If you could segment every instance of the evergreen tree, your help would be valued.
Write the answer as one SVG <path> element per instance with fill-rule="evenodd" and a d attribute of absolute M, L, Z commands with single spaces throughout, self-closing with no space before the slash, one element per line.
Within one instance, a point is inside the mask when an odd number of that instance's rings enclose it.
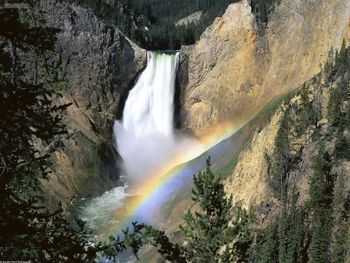
<path fill-rule="evenodd" d="M 182 45 L 187 45 L 194 44 L 199 38 L 203 31 L 213 22 L 215 18 L 222 15 L 229 4 L 237 2 L 239 0 L 199 0 L 195 1 L 179 0 L 174 1 L 154 0 L 150 1 L 146 0 L 116 0 L 112 1 L 102 0 L 97 2 L 94 0 L 67 0 L 67 1 L 82 5 L 93 9 L 97 16 L 109 23 L 113 23 L 125 34 L 142 47 L 151 50 L 180 49 Z M 202 11 L 202 15 L 198 21 L 194 21 L 183 25 L 175 25 L 178 21 L 192 14 L 197 11 Z"/>
<path fill-rule="evenodd" d="M 330 121 L 333 126 L 337 127 L 341 124 L 342 118 L 342 114 L 341 107 L 343 100 L 343 95 L 341 91 L 338 87 L 334 87 L 330 94 L 330 97 L 327 109 L 328 111 L 328 117 Z"/>
<path fill-rule="evenodd" d="M 303 262 L 303 254 L 307 250 L 304 246 L 305 233 L 304 226 L 304 219 L 302 209 L 297 207 L 298 194 L 296 191 L 292 191 L 293 193 L 290 202 L 287 198 L 285 205 L 280 214 L 275 221 L 271 223 L 263 233 L 265 239 L 263 243 L 257 246 L 260 254 L 258 262 L 268 262 L 291 263 Z"/>
<path fill-rule="evenodd" d="M 314 263 L 323 263 L 330 262 L 329 251 L 329 236 L 326 232 L 330 233 L 323 227 L 325 227 L 325 223 L 322 219 L 317 217 L 317 218 L 313 219 L 312 240 L 311 240 L 309 256 L 309 262 Z M 331 226 L 326 226 L 329 227 Z"/>
<path fill-rule="evenodd" d="M 306 250 L 304 247 L 304 222 L 303 213 L 301 209 L 297 207 L 298 194 L 295 188 L 292 197 L 291 206 L 289 210 L 288 219 L 289 223 L 289 227 L 287 231 L 287 239 L 288 241 L 286 251 L 286 255 L 285 260 L 280 260 L 280 262 L 292 263 L 296 263 L 303 262 L 303 258 L 302 254 L 306 252 Z"/>
<path fill-rule="evenodd" d="M 334 51 L 335 50 L 331 49 L 328 55 L 327 61 L 322 71 L 323 79 L 325 80 L 325 84 L 329 84 L 333 79 L 335 71 L 334 70 L 334 55 L 335 57 Z"/>
<path fill-rule="evenodd" d="M 269 263 L 278 262 L 278 246 L 277 229 L 278 225 L 273 223 L 268 226 L 266 230 L 262 233 L 262 235 L 264 239 L 263 243 L 257 247 L 258 253 L 258 261 L 256 262 L 263 263 Z"/>
<path fill-rule="evenodd" d="M 213 173 L 210 168 L 210 159 L 208 159 L 206 170 L 194 176 L 193 200 L 198 207 L 194 212 L 189 210 L 184 217 L 185 224 L 179 227 L 184 237 L 184 244 L 182 245 L 171 243 L 166 235 L 162 231 L 156 230 L 151 227 L 147 227 L 145 236 L 151 237 L 153 245 L 158 246 L 158 252 L 166 259 L 171 262 L 196 262 L 200 263 L 207 262 L 248 262 L 249 254 L 249 249 L 252 242 L 252 233 L 250 229 L 250 216 L 246 211 L 240 208 L 236 208 L 235 216 L 232 218 L 231 212 L 232 206 L 231 198 L 226 197 L 220 176 Z"/>
<path fill-rule="evenodd" d="M 333 216 L 334 227 L 332 245 L 332 262 L 341 263 L 345 263 L 350 249 L 350 212 L 347 206 L 350 201 L 350 197 L 346 190 L 346 181 L 344 173 L 340 173 L 337 177 L 334 193 L 333 207 L 334 211 Z"/>
<path fill-rule="evenodd" d="M 292 169 L 292 156 L 290 152 L 290 137 L 289 139 L 291 121 L 290 114 L 290 108 L 288 107 L 285 111 L 284 116 L 281 121 L 280 127 L 278 131 L 275 143 L 273 156 L 272 158 L 271 169 L 269 174 L 270 180 L 270 184 L 277 198 L 283 201 L 286 196 L 287 190 L 287 182 L 290 170 Z"/>
<path fill-rule="evenodd" d="M 350 258 L 349 248 L 350 242 L 349 235 L 350 227 L 349 223 L 350 197 L 344 178 L 332 173 L 333 164 L 340 165 L 344 159 L 348 159 L 350 155 L 348 135 L 349 127 L 349 111 L 348 103 L 349 97 L 349 50 L 343 45 L 342 50 L 336 54 L 336 66 L 332 55 L 323 74 L 326 79 L 323 87 L 319 81 L 320 76 L 316 76 L 316 81 L 310 85 L 319 85 L 313 93 L 313 101 L 305 86 L 300 92 L 301 102 L 297 108 L 290 106 L 288 110 L 290 114 L 288 122 L 282 119 L 281 124 L 283 128 L 278 131 L 273 157 L 270 170 L 271 185 L 275 191 L 277 197 L 281 197 L 281 206 L 279 215 L 260 235 L 263 241 L 257 242 L 256 248 L 258 255 L 258 262 L 348 262 Z M 313 174 L 310 178 L 309 193 L 309 200 L 305 207 L 296 207 L 297 191 L 291 188 L 292 178 L 283 184 L 281 179 L 288 178 L 289 173 L 293 174 L 294 170 L 298 168 L 300 154 L 290 154 L 287 150 L 290 146 L 290 142 L 294 135 L 301 137 L 306 133 L 311 124 L 316 126 L 313 135 L 313 141 L 320 145 L 312 166 Z M 328 108 L 328 116 L 330 123 L 326 136 L 317 130 L 318 122 L 321 116 L 321 95 L 325 88 L 331 87 Z M 326 152 L 325 145 L 327 141 L 336 143 L 332 153 Z M 287 131 L 289 127 L 295 127 L 295 129 Z M 338 179 L 334 189 L 335 178 Z M 284 167 L 290 168 L 283 171 Z M 304 142 L 308 143 L 305 137 Z M 296 134 L 291 133 L 296 130 Z"/>
<path fill-rule="evenodd" d="M 118 252 L 126 249 L 126 243 L 112 237 L 109 243 L 92 243 L 90 236 L 84 229 L 84 222 L 77 220 L 73 226 L 68 221 L 62 208 L 51 213 L 41 202 L 40 180 L 46 180 L 50 170 L 49 151 L 38 149 L 37 144 L 52 146 L 56 140 L 66 133 L 65 127 L 62 121 L 62 113 L 68 105 L 59 105 L 52 101 L 60 95 L 55 92 L 53 85 L 28 78 L 30 72 L 22 70 L 21 65 L 43 57 L 48 51 L 53 49 L 55 43 L 57 30 L 33 22 L 32 18 L 38 15 L 30 6 L 17 5 L 20 7 L 0 8 L 0 96 L 1 100 L 0 123 L 0 201 L 1 210 L 0 217 L 0 259 L 40 262 L 93 262 L 101 252 L 107 256 L 114 256 Z M 136 251 L 139 247 L 138 241 L 131 233 L 128 238 Z M 26 57 L 27 61 L 23 61 L 22 57 Z M 26 3 L 33 4 L 30 0 Z M 142 230 L 137 228 L 138 233 Z"/>
<path fill-rule="evenodd" d="M 286 207 L 285 207 L 280 210 L 282 210 L 278 219 L 278 245 L 279 243 L 278 250 L 278 262 L 283 263 L 284 263 L 287 256 L 287 252 L 288 240 L 289 237 L 287 231 L 289 226 L 287 211 Z"/>
<path fill-rule="evenodd" d="M 337 54 L 335 60 L 335 68 L 337 72 L 338 75 L 342 75 L 348 70 L 347 68 L 349 65 L 349 51 L 346 47 L 345 39 L 343 39 L 343 41 L 342 46 L 340 50 Z"/>
<path fill-rule="evenodd" d="M 230 211 L 232 207 L 232 203 L 231 199 L 226 197 L 223 185 L 219 176 L 213 173 L 210 168 L 210 160 L 208 159 L 206 171 L 200 173 L 194 177 L 193 201 L 199 205 L 199 211 L 194 212 L 188 211 L 184 218 L 186 224 L 180 228 L 184 234 L 185 244 L 185 256 L 192 262 L 220 262 L 220 250 L 223 246 L 227 245 L 231 259 L 235 259 L 239 262 L 245 262 L 247 258 L 247 253 L 251 240 L 251 236 L 247 229 L 248 219 L 248 215 L 244 210 L 238 209 L 233 223 L 231 225 L 231 215 Z M 233 241 L 237 236 L 238 242 Z"/>
<path fill-rule="evenodd" d="M 312 211 L 312 235 L 309 253 L 309 261 L 312 263 L 323 263 L 330 262 L 330 245 L 329 238 L 331 234 L 331 225 L 332 203 L 333 198 L 334 176 L 331 172 L 332 166 L 332 162 L 330 157 L 323 144 L 321 144 L 319 148 L 318 153 L 314 160 L 314 167 L 313 165 L 314 174 L 310 181 L 309 193 L 310 197 L 309 204 Z"/>

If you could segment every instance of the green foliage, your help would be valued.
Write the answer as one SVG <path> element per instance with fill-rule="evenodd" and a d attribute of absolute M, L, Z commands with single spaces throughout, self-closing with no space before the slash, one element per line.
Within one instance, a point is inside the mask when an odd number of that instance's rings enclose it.
<path fill-rule="evenodd" d="M 251 217 L 244 209 L 237 207 L 233 218 L 231 213 L 232 205 L 231 198 L 226 197 L 220 176 L 213 173 L 210 168 L 210 159 L 208 159 L 206 170 L 194 176 L 193 200 L 197 206 L 194 211 L 188 210 L 184 217 L 185 224 L 179 227 L 184 237 L 184 245 L 173 244 L 165 234 L 161 231 L 148 227 L 146 235 L 151 238 L 153 245 L 158 247 L 158 252 L 167 260 L 171 262 L 233 262 L 248 262 L 249 250 L 253 240 L 252 230 L 250 229 Z"/>
<path fill-rule="evenodd" d="M 312 212 L 312 223 L 311 240 L 309 254 L 309 261 L 314 263 L 329 262 L 330 260 L 330 245 L 329 238 L 331 234 L 331 220 L 333 196 L 333 192 L 335 177 L 331 172 L 332 166 L 333 165 L 330 157 L 323 144 L 321 144 L 319 148 L 318 153 L 314 160 L 314 167 L 313 165 L 314 174 L 311 178 L 309 192 L 310 198 L 309 203 L 310 209 Z"/>
<path fill-rule="evenodd" d="M 278 262 L 278 249 L 277 232 L 276 225 L 278 228 L 278 224 L 271 224 L 265 231 L 262 235 L 263 240 L 261 242 L 255 249 L 257 250 L 257 258 L 258 258 L 257 262 L 262 263 Z"/>
<path fill-rule="evenodd" d="M 350 92 L 349 72 L 350 60 L 350 52 L 349 48 L 345 48 L 344 43 L 341 50 L 336 56 L 335 59 L 336 60 L 334 68 L 335 68 L 334 75 L 338 80 L 333 86 L 330 92 L 330 96 L 329 101 L 327 106 L 328 114 L 328 118 L 330 122 L 336 133 L 336 143 L 334 152 L 336 159 L 350 159 L 350 143 L 348 137 L 344 134 L 350 130 L 350 115 L 349 108 L 346 102 L 349 98 Z"/>
<path fill-rule="evenodd" d="M 320 217 L 315 219 L 313 220 L 312 239 L 310 246 L 309 258 L 309 262 L 316 263 L 324 263 L 329 262 L 329 231 L 325 231 L 324 226 L 325 228 L 325 223 L 321 221 Z"/>
<path fill-rule="evenodd" d="M 333 232 L 331 252 L 332 252 L 332 262 L 343 263 L 348 261 L 345 260 L 349 260 L 350 238 L 350 212 L 349 208 L 350 200 L 350 196 L 346 189 L 347 187 L 346 176 L 344 173 L 340 173 L 337 177 L 335 185 L 334 193 L 333 206 L 334 211 L 333 216 L 333 224 L 335 228 Z"/>
<path fill-rule="evenodd" d="M 341 109 L 340 106 L 342 103 L 342 99 L 343 99 L 341 90 L 337 88 L 334 88 L 331 92 L 328 107 L 327 107 L 329 119 L 333 126 L 339 127 L 342 117 Z"/>
<path fill-rule="evenodd" d="M 344 262 L 350 259 L 349 250 L 349 222 L 350 201 L 349 194 L 346 190 L 346 182 L 343 176 L 338 176 L 332 173 L 334 164 L 340 165 L 344 159 L 350 160 L 350 144 L 348 134 L 350 129 L 349 120 L 349 68 L 350 62 L 349 49 L 343 44 L 342 48 L 335 56 L 331 53 L 322 75 L 315 77 L 315 81 L 309 85 L 319 85 L 313 88 L 313 92 L 305 85 L 298 94 L 302 101 L 296 105 L 289 103 L 277 135 L 274 152 L 269 172 L 271 186 L 281 203 L 279 214 L 274 222 L 269 225 L 262 233 L 258 233 L 257 243 L 253 249 L 256 251 L 257 256 L 252 258 L 253 262 Z M 293 152 L 298 145 L 301 154 L 304 146 L 311 143 L 319 144 L 319 148 L 313 161 L 312 176 L 306 175 L 309 179 L 309 199 L 305 207 L 301 205 L 297 207 L 297 189 L 292 187 L 297 178 L 291 178 L 295 171 L 299 173 L 303 167 L 303 155 Z M 322 105 L 321 94 L 330 88 L 330 97 L 327 109 L 329 125 L 318 124 L 322 117 Z M 325 144 L 331 145 L 335 143 L 334 151 L 325 149 Z M 312 142 L 309 140 L 311 131 Z"/>
<path fill-rule="evenodd" d="M 349 231 L 350 223 L 349 225 L 349 220 L 342 220 L 344 221 L 338 223 L 337 226 L 337 230 L 334 236 L 332 256 L 332 262 L 340 263 L 344 263 L 349 262 L 350 257 L 349 254 L 350 245 L 349 236 L 350 235 Z"/>
<path fill-rule="evenodd" d="M 346 44 L 344 39 L 342 45 L 342 46 L 339 52 L 336 53 L 335 60 L 335 70 L 336 70 L 338 75 L 344 75 L 344 73 L 348 71 L 349 62 L 350 56 L 349 48 L 346 47 Z"/>
<path fill-rule="evenodd" d="M 336 69 L 334 65 L 335 63 L 334 59 L 335 57 L 334 51 L 335 50 L 331 49 L 328 55 L 327 61 L 326 62 L 322 71 L 323 79 L 324 79 L 326 84 L 328 84 L 334 81 L 334 77 L 336 73 Z"/>
<path fill-rule="evenodd" d="M 320 94 L 320 90 L 316 90 L 315 94 L 313 99 L 310 99 L 310 90 L 308 86 L 304 85 L 298 94 L 300 95 L 301 99 L 301 104 L 297 107 L 295 117 L 295 133 L 296 131 L 295 137 L 304 137 L 304 144 L 306 144 L 307 140 L 306 136 L 309 128 L 313 125 L 317 128 L 318 122 L 321 118 L 321 107 Z"/>
<path fill-rule="evenodd" d="M 228 5 L 234 3 L 239 2 L 239 0 L 198 0 L 194 1 L 178 0 L 174 1 L 156 0 L 118 0 L 110 1 L 102 0 L 98 1 L 92 0 L 68 0 L 68 1 L 88 7 L 94 10 L 96 15 L 108 22 L 119 27 L 121 31 L 142 47 L 151 50 L 180 49 L 182 45 L 189 45 L 195 43 L 203 32 L 214 20 L 217 16 L 222 16 Z M 276 5 L 279 4 L 280 0 L 253 0 L 251 3 L 252 9 L 261 28 L 265 28 L 269 17 L 274 10 Z M 176 25 L 176 22 L 198 11 L 202 11 L 202 15 L 198 21 L 194 21 L 184 25 Z"/>
<path fill-rule="evenodd" d="M 224 187 L 219 176 L 211 172 L 210 167 L 210 160 L 208 159 L 207 167 L 205 171 L 194 176 L 193 200 L 200 208 L 195 212 L 187 211 L 184 218 L 185 225 L 181 226 L 181 230 L 184 234 L 186 244 L 185 247 L 185 257 L 192 262 L 221 262 L 220 249 L 226 245 L 227 252 L 225 258 L 229 254 L 231 260 L 235 259 L 242 263 L 247 257 L 247 251 L 251 241 L 251 237 L 247 227 L 248 222 L 248 215 L 246 211 L 238 208 L 233 222 L 231 222 L 231 216 L 230 211 L 232 207 L 231 199 L 227 198 L 224 191 Z M 234 242 L 236 236 L 238 241 Z"/>
<path fill-rule="evenodd" d="M 97 16 L 103 19 L 109 23 L 118 26 L 121 31 L 142 47 L 151 50 L 180 49 L 182 45 L 187 45 L 194 44 L 199 38 L 203 31 L 213 22 L 215 18 L 222 15 L 229 4 L 237 2 L 239 0 L 198 0 L 194 1 L 180 0 L 173 1 L 155 0 L 150 1 L 146 0 L 117 0 L 113 1 L 77 0 L 68 0 L 71 2 L 85 6 L 93 9 Z M 175 25 L 177 21 L 197 11 L 204 12 L 199 21 L 193 22 L 186 25 Z"/>
<path fill-rule="evenodd" d="M 282 200 L 285 196 L 287 189 L 287 183 L 289 172 L 292 168 L 292 156 L 290 152 L 290 140 L 289 135 L 291 122 L 289 108 L 285 112 L 284 116 L 281 121 L 280 127 L 278 131 L 275 143 L 274 153 L 272 158 L 270 172 L 269 174 L 270 178 L 270 184 L 274 192 L 278 198 Z"/>
<path fill-rule="evenodd" d="M 280 202 L 279 214 L 275 220 L 257 236 L 257 242 L 252 249 L 256 252 L 251 258 L 251 262 L 348 262 L 350 258 L 349 250 L 350 242 L 349 236 L 350 222 L 350 196 L 344 174 L 337 175 L 332 173 L 345 161 L 350 159 L 349 123 L 349 106 L 350 92 L 349 78 L 350 62 L 349 49 L 343 44 L 342 49 L 334 55 L 331 51 L 322 74 L 315 77 L 313 82 L 309 82 L 312 89 L 305 85 L 297 94 L 302 99 L 295 104 L 289 102 L 276 139 L 274 154 L 271 159 L 271 164 L 269 172 L 271 186 Z M 298 178 L 294 176 L 304 172 L 305 166 L 303 152 L 304 147 L 310 145 L 320 145 L 313 160 L 312 173 L 302 175 L 309 180 L 309 198 L 305 205 L 301 203 L 297 206 L 298 192 L 296 187 Z M 321 123 L 322 115 L 322 93 L 329 91 L 330 97 L 327 107 L 327 117 L 330 122 L 326 125 Z M 325 145 L 331 146 L 335 143 L 334 151 L 331 147 L 326 149 Z M 300 153 L 294 151 L 299 147 Z"/>
<path fill-rule="evenodd" d="M 345 137 L 342 133 L 338 132 L 337 136 L 336 136 L 334 153 L 336 158 L 339 159 L 345 159 L 350 160 L 350 143 L 349 139 Z"/>
<path fill-rule="evenodd" d="M 45 60 L 45 54 L 53 48 L 55 43 L 57 30 L 43 25 L 38 26 L 38 14 L 30 8 L 19 9 L 15 8 L 0 9 L 0 37 L 1 41 L 0 52 L 0 96 L 1 100 L 0 123 L 0 207 L 0 259 L 40 262 L 92 262 L 100 256 L 113 257 L 119 252 L 130 246 L 136 251 L 140 246 L 140 240 L 137 235 L 141 230 L 139 226 L 134 224 L 135 234 L 127 234 L 125 242 L 111 237 L 109 242 L 95 242 L 89 233 L 84 230 L 84 222 L 77 220 L 72 224 L 68 222 L 65 212 L 61 209 L 51 212 L 41 203 L 40 181 L 47 179 L 50 169 L 49 155 L 66 132 L 62 119 L 62 113 L 68 105 L 60 105 L 52 101 L 60 95 L 55 92 L 53 82 L 30 80 L 27 76 L 31 73 L 23 70 L 22 64 L 41 61 Z M 38 149 L 38 143 L 45 145 L 50 145 L 50 151 L 46 152 Z M 25 57 L 26 61 L 21 60 Z"/>
<path fill-rule="evenodd" d="M 287 200 L 279 215 L 273 223 L 272 223 L 259 235 L 262 240 L 258 242 L 255 249 L 257 250 L 257 263 L 272 262 L 291 263 L 304 262 L 302 257 L 306 254 L 307 248 L 305 222 L 305 215 L 301 208 L 297 207 L 298 194 L 295 191 L 292 195 L 291 200 Z"/>
<path fill-rule="evenodd" d="M 57 89 L 59 90 L 63 90 L 61 91 L 67 90 L 68 86 L 68 82 L 63 80 L 62 80 L 58 82 L 57 83 Z"/>

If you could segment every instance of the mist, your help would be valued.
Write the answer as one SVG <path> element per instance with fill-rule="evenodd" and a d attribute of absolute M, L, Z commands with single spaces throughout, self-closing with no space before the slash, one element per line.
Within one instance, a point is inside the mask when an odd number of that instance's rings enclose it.
<path fill-rule="evenodd" d="M 199 145 L 197 141 L 174 130 L 174 101 L 176 70 L 178 66 L 179 54 L 169 54 L 153 52 L 148 52 L 148 64 L 135 86 L 130 92 L 124 108 L 123 119 L 115 122 L 114 131 L 116 141 L 117 149 L 123 160 L 123 165 L 128 179 L 133 183 L 142 183 L 153 174 L 157 172 L 170 162 Z"/>

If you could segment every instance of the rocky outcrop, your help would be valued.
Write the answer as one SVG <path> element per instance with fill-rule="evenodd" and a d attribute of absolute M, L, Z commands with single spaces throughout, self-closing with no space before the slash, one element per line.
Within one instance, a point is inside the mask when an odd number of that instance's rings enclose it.
<path fill-rule="evenodd" d="M 65 116 L 70 136 L 67 140 L 63 149 L 54 153 L 54 169 L 49 181 L 43 182 L 45 192 L 47 193 L 52 204 L 61 201 L 67 206 L 72 195 L 77 196 L 95 194 L 106 190 L 116 185 L 119 174 L 117 166 L 118 155 L 113 146 L 112 127 L 114 121 L 120 113 L 123 103 L 139 72 L 146 66 L 146 51 L 138 47 L 123 35 L 116 27 L 107 25 L 98 20 L 92 12 L 81 7 L 69 5 L 63 2 L 51 0 L 41 1 L 41 9 L 45 11 L 48 25 L 62 30 L 58 36 L 56 52 L 51 62 L 57 70 L 58 77 L 62 80 L 60 84 L 63 103 L 72 103 Z"/>
<path fill-rule="evenodd" d="M 349 148 L 349 122 L 346 121 L 348 117 L 350 97 L 344 96 L 335 103 L 334 94 L 341 91 L 345 95 L 349 85 L 343 85 L 343 80 L 348 78 L 347 65 L 343 68 L 336 66 L 330 71 L 325 70 L 309 81 L 299 90 L 294 92 L 293 96 L 284 96 L 284 103 L 274 112 L 270 121 L 264 128 L 256 132 L 248 147 L 241 152 L 237 164 L 229 178 L 225 180 L 225 192 L 232 197 L 233 203 L 241 205 L 245 208 L 254 210 L 263 223 L 276 216 L 276 212 L 283 206 L 280 188 L 275 186 L 284 180 L 285 193 L 288 198 L 295 194 L 298 201 L 297 205 L 302 206 L 310 199 L 309 187 L 316 170 L 315 158 L 322 147 L 327 153 L 323 157 L 330 165 L 332 180 L 338 182 L 338 178 L 341 174 L 346 182 L 350 181 L 349 156 L 344 150 Z M 336 114 L 331 110 L 334 104 L 340 109 L 339 118 L 339 123 L 333 121 Z M 276 164 L 285 165 L 287 172 L 276 169 Z M 288 159 L 286 163 L 281 155 L 287 152 Z M 332 78 L 329 77 L 328 73 L 332 71 Z M 345 186 L 347 192 L 350 185 Z"/>
<path fill-rule="evenodd" d="M 269 21 L 265 29 L 258 28 L 255 17 L 252 11 L 248 0 L 244 0 L 238 3 L 230 5 L 223 17 L 216 19 L 211 27 L 205 31 L 198 42 L 191 47 L 185 47 L 181 50 L 183 59 L 180 68 L 181 77 L 179 86 L 182 93 L 181 119 L 183 127 L 189 129 L 198 136 L 208 133 L 211 129 L 227 121 L 237 126 L 244 124 L 255 113 L 275 97 L 294 89 L 317 74 L 324 64 L 331 49 L 338 49 L 341 45 L 344 38 L 349 40 L 350 24 L 350 2 L 346 0 L 299 0 L 293 1 L 281 0 L 269 18 Z"/>
<path fill-rule="evenodd" d="M 237 164 L 231 177 L 225 182 L 225 190 L 232 196 L 234 203 L 238 203 L 245 208 L 251 208 L 269 201 L 274 198 L 268 184 L 269 178 L 268 174 L 269 164 L 269 160 L 265 156 L 272 156 L 276 138 L 282 116 L 284 114 L 282 110 L 278 110 L 271 120 L 260 132 L 256 131 L 253 137 L 248 148 L 241 152 Z"/>

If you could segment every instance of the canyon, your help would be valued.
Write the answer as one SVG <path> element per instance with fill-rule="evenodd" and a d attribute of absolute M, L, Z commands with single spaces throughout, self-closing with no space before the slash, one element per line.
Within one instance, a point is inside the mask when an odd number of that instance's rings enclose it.
<path fill-rule="evenodd" d="M 318 73 L 325 63 L 331 50 L 339 49 L 344 39 L 347 43 L 350 36 L 350 9 L 349 2 L 344 0 L 320 1 L 281 1 L 269 18 L 267 26 L 263 27 L 259 26 L 248 0 L 244 0 L 229 6 L 223 16 L 215 20 L 194 45 L 182 47 L 180 51 L 180 64 L 177 77 L 176 94 L 176 121 L 178 128 L 199 138 L 206 136 L 229 123 L 237 128 L 241 127 L 273 99 L 295 89 Z M 43 182 L 44 188 L 49 197 L 52 205 L 60 200 L 69 208 L 71 196 L 88 196 L 100 193 L 118 184 L 120 157 L 113 144 L 112 133 L 112 126 L 115 119 L 120 119 L 129 90 L 133 87 L 140 73 L 146 67 L 146 50 L 138 47 L 114 26 L 107 25 L 94 16 L 92 12 L 81 7 L 51 0 L 42 2 L 42 7 L 46 12 L 49 25 L 60 28 L 61 32 L 58 37 L 57 54 L 51 62 L 57 67 L 67 89 L 62 91 L 62 102 L 73 102 L 67 112 L 67 123 L 74 136 L 67 140 L 66 147 L 54 154 L 55 168 L 48 182 Z M 77 144 L 85 146 L 77 148 Z"/>
<path fill-rule="evenodd" d="M 279 262 L 344 263 L 350 260 L 350 0 L 198 0 L 194 2 L 154 0 L 70 0 L 6 1 L 0 4 L 0 77 L 3 106 L 0 116 L 2 139 L 0 156 L 1 212 L 0 258 L 40 262 L 210 262 L 243 262 L 262 263 Z"/>

